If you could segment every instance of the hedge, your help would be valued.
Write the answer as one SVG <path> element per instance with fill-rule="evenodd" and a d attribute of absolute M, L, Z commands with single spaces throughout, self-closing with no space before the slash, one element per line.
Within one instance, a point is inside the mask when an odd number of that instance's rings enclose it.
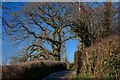
<path fill-rule="evenodd" d="M 19 80 L 31 79 L 33 80 L 38 79 L 40 80 L 49 75 L 52 73 L 62 70 L 66 70 L 67 68 L 66 63 L 57 61 L 43 61 L 45 62 L 38 61 L 34 61 L 32 62 L 26 62 L 22 64 L 10 65 L 8 65 L 2 66 L 2 80 L 10 79 L 12 80 L 16 79 L 14 80 L 18 79 L 16 80 L 20 79 Z"/>
<path fill-rule="evenodd" d="M 75 52 L 75 68 L 77 72 L 79 78 L 102 78 L 103 79 L 107 78 L 114 79 L 119 78 L 120 80 L 120 36 L 118 35 L 109 35 L 109 36 L 105 38 L 100 41 L 93 44 L 89 47 L 82 50 L 79 50 Z"/>

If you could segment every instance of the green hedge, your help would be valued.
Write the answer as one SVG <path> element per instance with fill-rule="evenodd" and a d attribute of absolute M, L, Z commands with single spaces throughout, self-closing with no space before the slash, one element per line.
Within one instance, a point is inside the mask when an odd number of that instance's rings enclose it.
<path fill-rule="evenodd" d="M 67 68 L 66 63 L 57 61 L 47 61 L 43 62 L 39 61 L 36 61 L 32 62 L 27 62 L 22 64 L 16 65 L 18 64 L 14 65 L 7 65 L 2 67 L 2 80 L 11 79 L 13 80 L 16 79 L 22 80 L 27 79 L 25 80 L 30 79 L 34 79 L 32 80 L 38 79 L 40 80 L 49 75 L 52 73 L 62 70 L 66 70 Z"/>
<path fill-rule="evenodd" d="M 76 62 L 75 66 L 77 67 L 75 67 L 78 74 L 78 78 L 81 78 L 81 75 L 84 75 L 84 77 L 95 78 L 105 78 L 114 79 L 119 78 L 120 80 L 120 36 L 116 35 L 110 35 L 104 39 L 100 40 L 102 41 L 97 42 L 88 48 L 81 50 L 75 52 L 75 64 Z"/>

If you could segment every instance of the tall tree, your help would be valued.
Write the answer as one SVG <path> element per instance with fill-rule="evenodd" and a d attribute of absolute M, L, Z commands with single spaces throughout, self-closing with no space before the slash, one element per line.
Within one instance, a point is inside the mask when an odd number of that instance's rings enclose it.
<path fill-rule="evenodd" d="M 114 27 L 116 26 L 111 26 L 111 23 L 113 24 L 112 25 L 117 23 L 112 23 L 113 22 L 114 22 L 116 21 L 112 18 L 116 18 L 115 17 L 118 12 L 116 10 L 117 8 L 115 3 L 108 2 L 102 3 L 94 2 L 96 3 L 82 3 L 78 4 L 81 6 L 79 6 L 80 8 L 78 12 L 76 12 L 75 17 L 76 15 L 75 20 L 73 20 L 74 23 L 73 24 L 74 26 L 73 25 L 72 29 L 76 34 L 78 37 L 81 44 L 81 48 L 83 48 L 83 44 L 86 47 L 88 47 L 93 43 L 96 41 L 100 40 L 100 39 L 105 37 L 109 34 L 111 33 L 113 27 L 114 30 L 116 28 Z M 75 25 L 77 27 L 74 27 Z"/>
<path fill-rule="evenodd" d="M 25 41 L 27 41 L 29 45 L 26 49 L 26 56 L 25 61 L 35 59 L 41 57 L 39 56 L 43 56 L 45 59 L 49 59 L 51 55 L 51 57 L 55 57 L 55 60 L 59 60 L 60 62 L 61 54 L 61 48 L 64 42 L 71 39 L 72 38 L 74 38 L 74 35 L 71 35 L 69 32 L 70 28 L 70 24 L 67 22 L 72 18 L 71 15 L 72 11 L 75 9 L 70 6 L 75 5 L 72 3 L 27 3 L 24 7 L 21 12 L 12 12 L 8 11 L 9 17 L 4 17 L 3 19 L 3 23 L 6 25 L 4 26 L 7 33 L 13 36 L 14 36 L 14 40 L 19 44 Z M 29 43 L 28 41 L 29 39 Z M 4 10 L 3 11 L 4 13 Z"/>

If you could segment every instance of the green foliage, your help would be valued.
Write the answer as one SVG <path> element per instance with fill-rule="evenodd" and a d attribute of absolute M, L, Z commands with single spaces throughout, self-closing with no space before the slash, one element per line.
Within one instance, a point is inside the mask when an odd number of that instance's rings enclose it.
<path fill-rule="evenodd" d="M 117 77 L 116 74 L 117 76 L 117 68 L 116 70 L 117 66 L 117 62 L 116 64 L 117 61 L 115 60 L 109 59 L 106 61 L 106 65 L 109 69 L 108 74 L 107 72 L 107 77 L 111 79 L 113 79 Z"/>
<path fill-rule="evenodd" d="M 93 76 L 89 74 L 82 74 L 82 73 L 78 75 L 77 78 L 78 80 L 82 79 L 80 80 L 90 80 Z"/>
<path fill-rule="evenodd" d="M 55 61 L 59 61 L 59 57 L 55 57 Z"/>

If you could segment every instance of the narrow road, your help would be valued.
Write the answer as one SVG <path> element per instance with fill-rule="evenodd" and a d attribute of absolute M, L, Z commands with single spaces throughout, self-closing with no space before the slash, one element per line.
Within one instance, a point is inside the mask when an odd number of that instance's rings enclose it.
<path fill-rule="evenodd" d="M 43 79 L 44 80 L 72 80 L 72 77 L 73 79 L 75 74 L 76 74 L 74 70 L 67 70 L 65 71 L 61 71 L 54 73 Z"/>

